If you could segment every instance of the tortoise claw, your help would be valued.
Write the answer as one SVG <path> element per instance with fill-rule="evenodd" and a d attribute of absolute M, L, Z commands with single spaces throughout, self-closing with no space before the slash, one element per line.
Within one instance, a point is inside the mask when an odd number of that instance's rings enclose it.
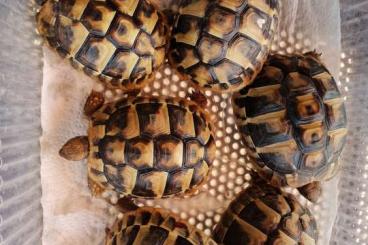
<path fill-rule="evenodd" d="M 92 91 L 90 95 L 88 97 L 84 107 L 84 111 L 85 115 L 90 116 L 100 108 L 102 107 L 105 101 L 104 97 L 102 93 L 96 91 Z"/>
<path fill-rule="evenodd" d="M 195 102 L 201 107 L 203 108 L 207 106 L 208 102 L 206 96 L 201 92 L 197 90 L 192 91 L 189 95 L 190 99 Z"/>
<path fill-rule="evenodd" d="M 318 60 L 320 60 L 320 59 L 322 55 L 322 53 L 319 53 L 315 50 L 312 51 L 304 53 L 305 56 L 310 56 Z"/>
<path fill-rule="evenodd" d="M 314 203 L 317 203 L 322 193 L 322 189 L 321 182 L 313 182 L 298 188 L 298 190 L 302 196 L 303 195 L 305 198 Z"/>

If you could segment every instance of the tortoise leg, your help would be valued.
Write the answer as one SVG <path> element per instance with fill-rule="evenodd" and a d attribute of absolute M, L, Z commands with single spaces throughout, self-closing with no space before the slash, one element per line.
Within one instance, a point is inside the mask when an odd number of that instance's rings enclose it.
<path fill-rule="evenodd" d="M 96 91 L 92 91 L 90 95 L 88 97 L 84 107 L 84 111 L 85 115 L 90 116 L 100 108 L 102 107 L 105 101 L 104 97 L 102 93 Z"/>
<path fill-rule="evenodd" d="M 92 195 L 93 196 L 97 197 L 101 197 L 103 192 L 105 192 L 105 188 L 102 187 L 89 177 L 88 180 L 88 185 L 91 191 Z"/>
<path fill-rule="evenodd" d="M 139 89 L 134 89 L 136 90 L 131 90 L 124 93 L 127 95 L 129 96 L 127 97 L 136 97 L 140 94 L 141 90 Z"/>
<path fill-rule="evenodd" d="M 321 182 L 313 182 L 299 188 L 298 189 L 298 190 L 300 193 L 302 195 L 310 201 L 314 203 L 318 202 L 319 199 L 322 193 L 322 189 Z"/>
<path fill-rule="evenodd" d="M 190 99 L 195 102 L 201 107 L 203 108 L 206 107 L 208 102 L 206 97 L 203 93 L 198 90 L 196 90 L 192 91 L 189 95 Z"/>
<path fill-rule="evenodd" d="M 71 161 L 79 161 L 88 157 L 89 151 L 89 141 L 87 136 L 80 136 L 73 138 L 66 142 L 59 152 L 59 155 L 64 158 Z"/>
<path fill-rule="evenodd" d="M 138 209 L 138 207 L 130 197 L 123 197 L 119 199 L 116 205 L 116 207 L 120 212 L 125 213 Z"/>

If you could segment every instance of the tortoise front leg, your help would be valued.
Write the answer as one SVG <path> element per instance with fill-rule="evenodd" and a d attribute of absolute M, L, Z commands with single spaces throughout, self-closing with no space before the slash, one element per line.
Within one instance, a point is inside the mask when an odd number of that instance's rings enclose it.
<path fill-rule="evenodd" d="M 298 188 L 299 193 L 305 197 L 305 198 L 314 203 L 317 203 L 322 193 L 322 189 L 321 182 L 317 181 L 315 182 L 313 182 Z"/>
<path fill-rule="evenodd" d="M 199 90 L 194 90 L 188 94 L 188 97 L 193 101 L 197 103 L 197 105 L 204 109 L 207 106 L 208 102 L 206 96 Z"/>
<path fill-rule="evenodd" d="M 133 211 L 139 208 L 134 202 L 132 198 L 130 197 L 125 197 L 119 198 L 118 203 L 117 201 L 116 208 L 122 213 L 126 213 L 132 211 Z"/>
<path fill-rule="evenodd" d="M 90 116 L 104 105 L 105 101 L 104 95 L 101 93 L 96 91 L 92 91 L 88 97 L 84 107 L 84 111 L 85 115 Z"/>

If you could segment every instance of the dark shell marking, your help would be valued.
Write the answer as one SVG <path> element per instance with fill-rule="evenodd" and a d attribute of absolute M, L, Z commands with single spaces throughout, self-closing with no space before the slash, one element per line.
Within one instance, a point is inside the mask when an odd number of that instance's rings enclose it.
<path fill-rule="evenodd" d="M 124 90 L 129 90 L 141 88 L 145 85 L 144 80 L 148 82 L 153 79 L 153 71 L 163 64 L 167 41 L 168 29 L 165 17 L 154 9 L 146 0 L 127 0 L 123 1 L 111 0 L 102 1 L 80 0 L 69 1 L 65 0 L 56 1 L 48 0 L 43 6 L 37 16 L 39 33 L 47 39 L 49 44 L 54 48 L 64 57 L 70 59 L 74 67 L 81 68 L 89 75 L 96 76 L 112 87 L 118 87 Z"/>
<path fill-rule="evenodd" d="M 139 208 L 138 210 L 125 214 L 123 220 L 117 221 L 114 225 L 112 229 L 107 235 L 106 241 L 105 245 L 109 245 L 120 244 L 124 245 L 137 244 L 147 244 L 151 245 L 155 244 L 192 245 L 216 245 L 216 243 L 210 238 L 195 228 L 182 221 L 174 215 L 164 210 L 145 207 L 147 208 Z"/>
<path fill-rule="evenodd" d="M 261 175 L 275 184 L 299 187 L 311 182 L 329 179 L 338 171 L 338 158 L 345 144 L 347 131 L 346 126 L 346 116 L 344 104 L 334 79 L 322 63 L 310 55 L 302 55 L 288 56 L 274 55 L 269 58 L 262 71 L 251 86 L 233 95 L 234 112 L 237 119 L 237 124 L 249 153 Z"/>
<path fill-rule="evenodd" d="M 279 245 L 277 244 L 290 245 L 300 244 L 309 245 L 316 245 L 318 235 L 316 222 L 308 209 L 301 206 L 301 204 L 293 197 L 284 193 L 277 189 L 260 182 L 256 185 L 252 185 L 246 190 L 239 194 L 235 200 L 230 204 L 228 208 L 222 216 L 220 221 L 214 231 L 214 240 L 220 244 L 229 245 L 258 244 Z"/>
<path fill-rule="evenodd" d="M 182 3 L 174 29 L 169 54 L 169 60 L 179 71 L 188 76 L 199 86 L 220 91 L 236 91 L 251 83 L 255 74 L 259 72 L 268 54 L 270 45 L 278 23 L 278 1 L 256 0 L 239 0 L 235 1 L 223 0 L 208 1 L 204 0 L 189 0 Z"/>
<path fill-rule="evenodd" d="M 152 198 L 166 197 L 183 193 L 196 189 L 204 182 L 208 174 L 216 153 L 215 142 L 211 127 L 205 113 L 192 102 L 186 100 L 137 97 L 106 105 L 93 114 L 90 128 L 88 133 L 91 146 L 91 150 L 89 158 L 89 177 L 101 187 L 113 190 L 121 194 L 126 194 L 139 197 Z"/>

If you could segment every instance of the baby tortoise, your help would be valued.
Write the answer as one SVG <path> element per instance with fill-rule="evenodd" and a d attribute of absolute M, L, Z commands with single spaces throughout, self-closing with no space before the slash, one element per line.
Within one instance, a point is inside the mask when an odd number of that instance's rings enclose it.
<path fill-rule="evenodd" d="M 189 225 L 173 214 L 167 211 L 162 209 L 146 207 L 140 208 L 136 207 L 135 210 L 131 210 L 125 213 L 123 219 L 116 221 L 111 230 L 108 229 L 105 245 L 134 245 L 132 244 L 141 245 L 217 245 L 211 238 L 207 236 L 201 231 Z"/>
<path fill-rule="evenodd" d="M 346 114 L 343 100 L 333 77 L 322 63 L 318 54 L 312 52 L 302 55 L 271 55 L 260 73 L 250 86 L 233 95 L 233 105 L 238 127 L 241 133 L 250 158 L 254 161 L 254 165 L 260 175 L 275 186 L 288 186 L 299 188 L 300 192 L 312 201 L 317 201 L 321 191 L 320 181 L 327 180 L 333 177 L 339 169 L 338 158 L 343 149 L 346 140 L 347 130 Z"/>
<path fill-rule="evenodd" d="M 231 92 L 239 90 L 252 82 L 260 70 L 267 57 L 274 34 L 277 28 L 279 4 L 277 0 L 216 0 L 212 1 L 204 0 L 184 0 L 181 5 L 173 31 L 169 54 L 169 62 L 187 79 L 192 81 L 197 87 L 208 88 L 220 92 Z"/>
<path fill-rule="evenodd" d="M 125 91 L 130 90 L 138 90 L 154 79 L 153 72 L 164 63 L 169 30 L 164 16 L 159 12 L 146 0 L 128 0 L 124 1 L 114 0 L 97 1 L 89 0 L 46 0 L 37 15 L 38 31 L 61 56 L 70 60 L 74 67 L 80 68 L 87 74 L 97 77 L 112 88 L 119 88 Z"/>
<path fill-rule="evenodd" d="M 105 103 L 102 95 L 93 91 L 87 100 L 84 112 L 91 117 L 87 136 L 79 136 L 68 141 L 60 151 L 60 155 L 66 159 L 76 161 L 88 158 L 88 173 L 89 185 L 94 195 L 100 195 L 106 190 L 115 192 L 120 195 L 147 198 L 161 198 L 184 194 L 190 194 L 198 189 L 206 180 L 215 157 L 216 151 L 214 136 L 208 116 L 204 110 L 195 102 L 186 99 L 153 97 L 131 97 L 110 103 Z M 203 103 L 202 97 L 195 93 L 191 96 L 197 101 Z"/>
<path fill-rule="evenodd" d="M 294 245 L 298 244 L 309 245 L 313 245 L 317 244 L 318 235 L 316 222 L 309 210 L 301 205 L 294 197 L 283 192 L 279 189 L 266 184 L 265 182 L 257 181 L 259 183 L 255 183 L 239 194 L 236 198 L 229 206 L 222 216 L 220 221 L 213 233 L 214 240 L 219 244 L 230 245 L 260 245 L 264 244 L 271 245 Z"/>

